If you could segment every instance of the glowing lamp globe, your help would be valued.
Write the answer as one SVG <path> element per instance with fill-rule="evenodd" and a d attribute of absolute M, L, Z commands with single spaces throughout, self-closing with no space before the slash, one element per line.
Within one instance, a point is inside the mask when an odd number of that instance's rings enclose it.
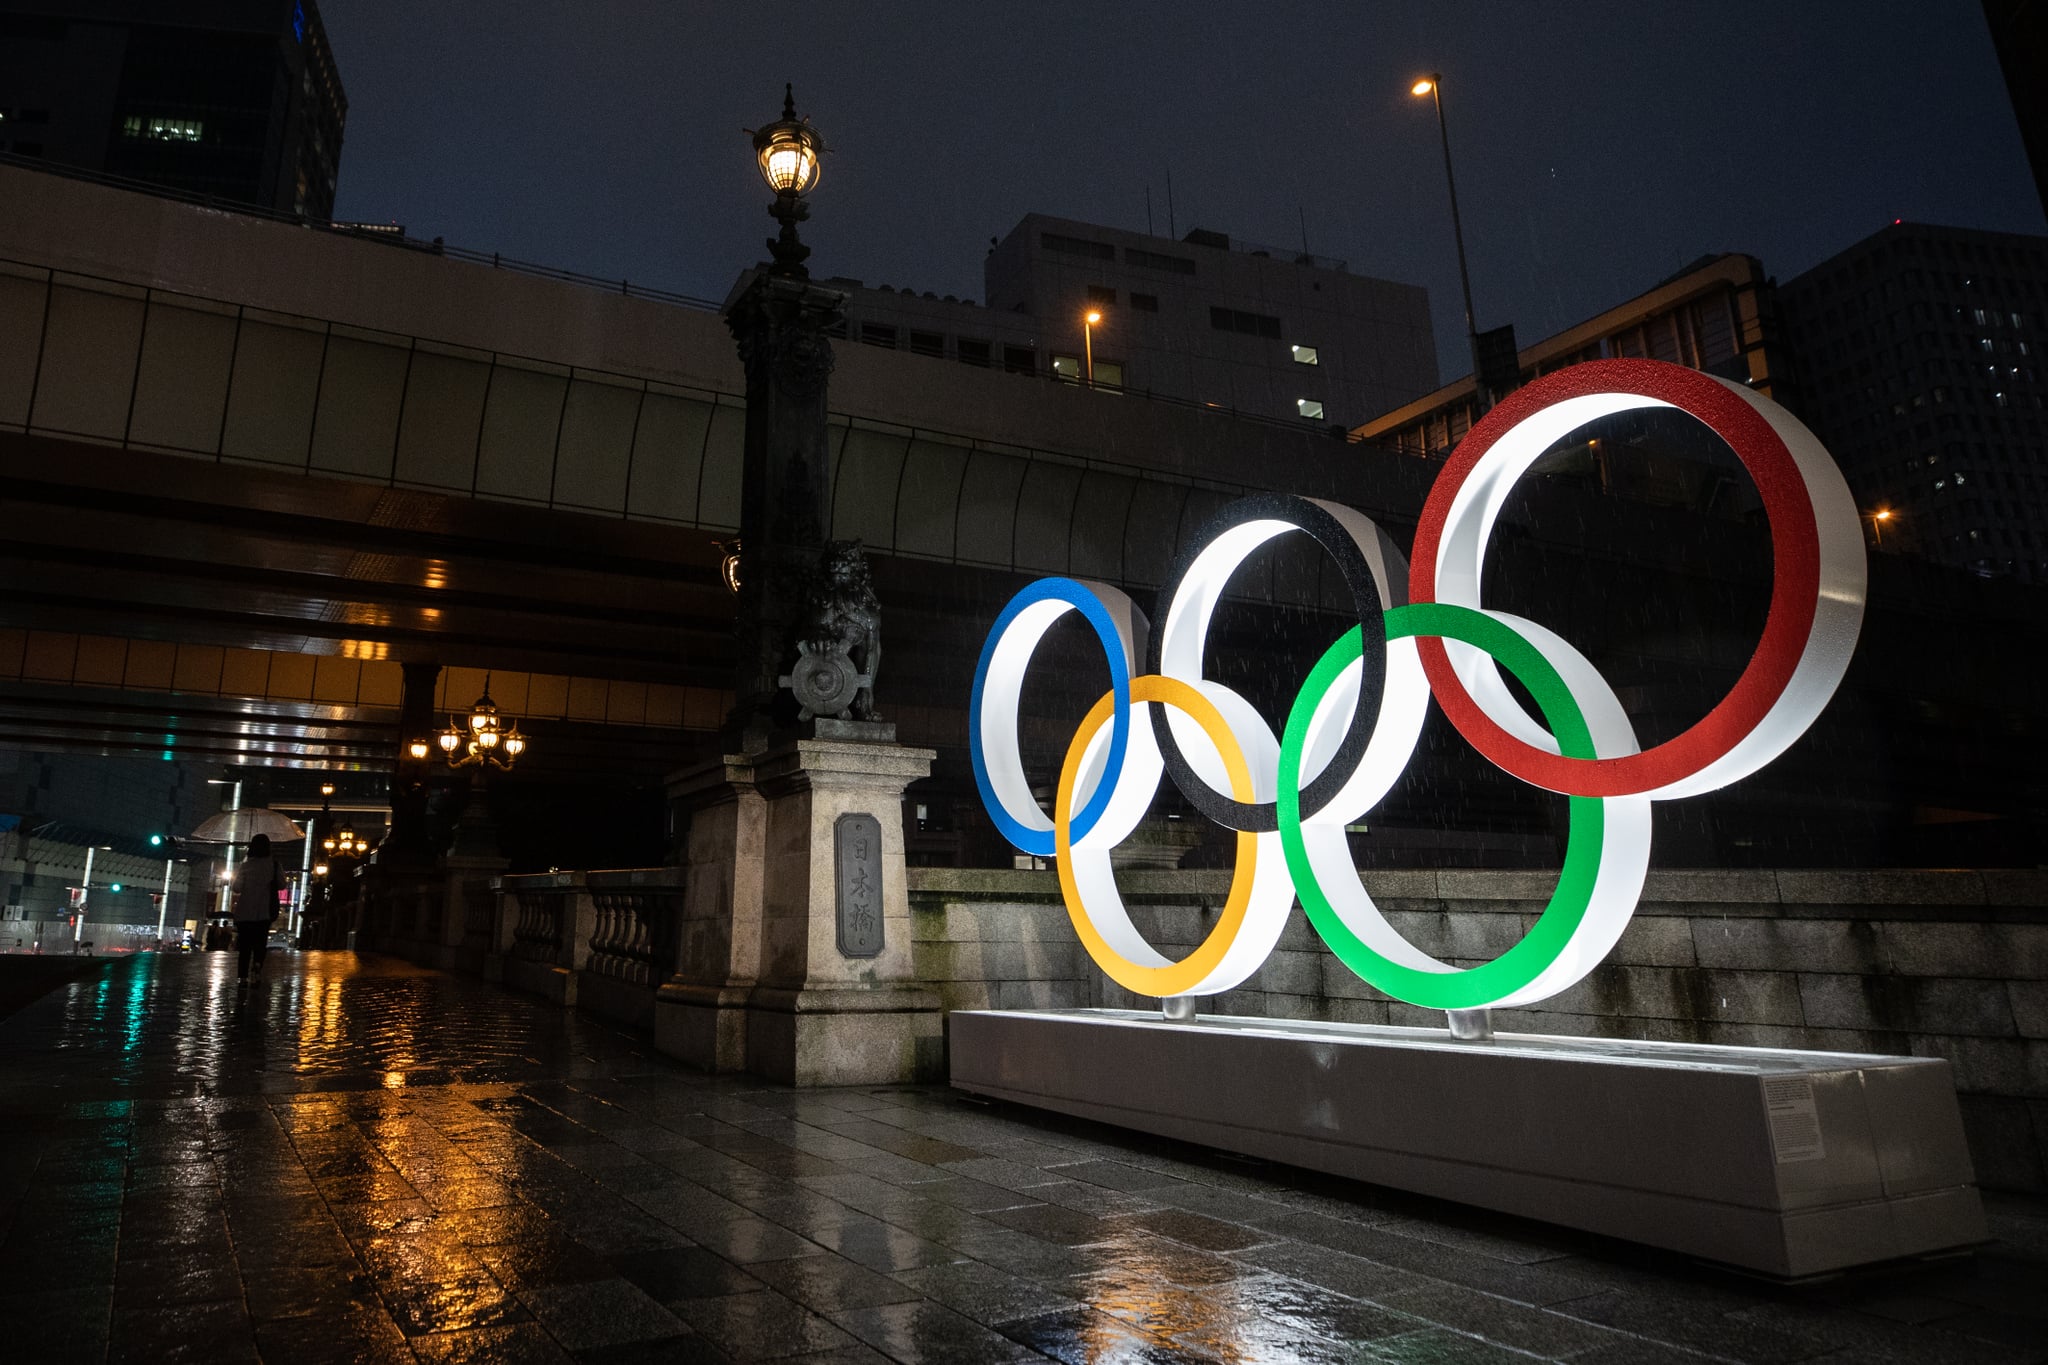
<path fill-rule="evenodd" d="M 816 184 L 818 175 L 821 144 L 816 132 L 807 121 L 795 116 L 792 93 L 786 88 L 785 108 L 781 119 L 755 132 L 753 144 L 764 180 L 776 195 L 801 196 Z"/>

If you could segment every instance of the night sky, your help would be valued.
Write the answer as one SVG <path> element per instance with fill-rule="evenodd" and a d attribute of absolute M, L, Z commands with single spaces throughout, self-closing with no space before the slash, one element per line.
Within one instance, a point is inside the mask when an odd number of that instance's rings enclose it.
<path fill-rule="evenodd" d="M 1513 322 L 1524 345 L 1625 299 L 1707 252 L 1751 251 L 1784 280 L 1896 218 L 2040 234 L 2045 226 L 1977 0 L 1374 1 L 1337 4 L 1210 3 L 1062 5 L 777 3 L 329 0 L 321 8 L 351 101 L 336 217 L 403 223 L 414 235 L 718 299 L 773 226 L 742 130 L 777 118 L 785 79 L 829 145 L 807 237 L 815 273 L 979 298 L 985 245 L 1031 211 L 1143 230 L 1150 187 L 1155 228 L 1165 234 L 1170 171 L 1176 222 L 1294 249 L 1302 241 L 1364 273 L 1428 286 L 1445 378 L 1465 372 L 1456 264 L 1436 128 L 1428 101 L 1407 93 L 1417 72 L 1442 70 L 1480 327 Z"/>

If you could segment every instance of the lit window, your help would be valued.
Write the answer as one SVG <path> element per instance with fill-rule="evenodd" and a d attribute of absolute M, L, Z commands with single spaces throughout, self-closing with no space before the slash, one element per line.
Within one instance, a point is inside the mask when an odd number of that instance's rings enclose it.
<path fill-rule="evenodd" d="M 1324 418 L 1324 405 L 1321 401 L 1303 398 L 1297 400 L 1297 409 L 1300 417 L 1311 420 L 1320 420 Z"/>
<path fill-rule="evenodd" d="M 164 141 L 196 142 L 202 140 L 203 121 L 156 117 L 128 116 L 123 119 L 123 133 L 125 137 Z"/>
<path fill-rule="evenodd" d="M 1052 367 L 1055 377 L 1066 382 L 1079 382 L 1081 375 L 1081 359 L 1075 356 L 1055 354 L 1052 358 Z"/>
<path fill-rule="evenodd" d="M 1292 360 L 1296 363 L 1307 365 L 1319 365 L 1319 355 L 1316 348 L 1296 344 L 1291 347 Z"/>
<path fill-rule="evenodd" d="M 1124 383 L 1124 365 L 1120 362 L 1097 359 L 1094 365 L 1094 382 L 1097 389 L 1116 391 L 1120 391 Z"/>

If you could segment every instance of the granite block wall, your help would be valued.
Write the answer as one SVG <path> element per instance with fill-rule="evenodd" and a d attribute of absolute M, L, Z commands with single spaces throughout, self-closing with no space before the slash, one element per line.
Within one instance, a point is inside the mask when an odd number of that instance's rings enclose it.
<path fill-rule="evenodd" d="M 1952 1065 L 1979 1178 L 1986 1187 L 2048 1192 L 2048 871 L 1907 871 L 1676 871 L 1652 873 L 1636 916 L 1605 963 L 1574 988 L 1535 1007 L 1497 1012 L 1496 1028 L 1514 1031 L 1947 1057 Z M 1153 1007 L 1108 982 L 1081 949 L 1051 873 L 913 867 L 909 871 L 915 967 L 949 1008 Z M 1554 885 L 1552 874 L 1478 871 L 1368 872 L 1367 885 L 1391 921 L 1417 946 L 1459 966 L 1490 959 L 1517 941 L 1540 914 Z M 1443 1015 L 1394 1002 L 1355 977 L 1325 948 L 1297 911 L 1265 966 L 1240 989 L 1203 1002 L 1204 1012 L 1441 1027 Z M 1183 956 L 1213 927 L 1228 889 L 1228 872 L 1142 871 L 1119 876 L 1134 921 L 1164 953 Z"/>

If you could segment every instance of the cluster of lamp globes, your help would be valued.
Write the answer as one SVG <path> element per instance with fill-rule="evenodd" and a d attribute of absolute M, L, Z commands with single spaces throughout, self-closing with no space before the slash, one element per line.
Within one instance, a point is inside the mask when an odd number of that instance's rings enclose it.
<path fill-rule="evenodd" d="M 369 840 L 357 834 L 350 823 L 345 819 L 338 829 L 323 838 L 322 847 L 325 857 L 313 864 L 311 871 L 315 879 L 325 879 L 331 871 L 330 860 L 338 857 L 359 858 L 367 854 L 371 848 Z M 320 788 L 324 812 L 335 791 L 334 783 L 323 783 Z"/>
<path fill-rule="evenodd" d="M 413 761 L 426 761 L 437 746 L 451 768 L 466 768 L 487 764 L 502 770 L 510 770 L 528 747 L 528 739 L 519 732 L 516 720 L 506 722 L 490 695 L 488 673 L 483 693 L 473 705 L 467 717 L 451 716 L 449 725 L 431 740 L 421 736 L 408 741 L 407 750 Z"/>

